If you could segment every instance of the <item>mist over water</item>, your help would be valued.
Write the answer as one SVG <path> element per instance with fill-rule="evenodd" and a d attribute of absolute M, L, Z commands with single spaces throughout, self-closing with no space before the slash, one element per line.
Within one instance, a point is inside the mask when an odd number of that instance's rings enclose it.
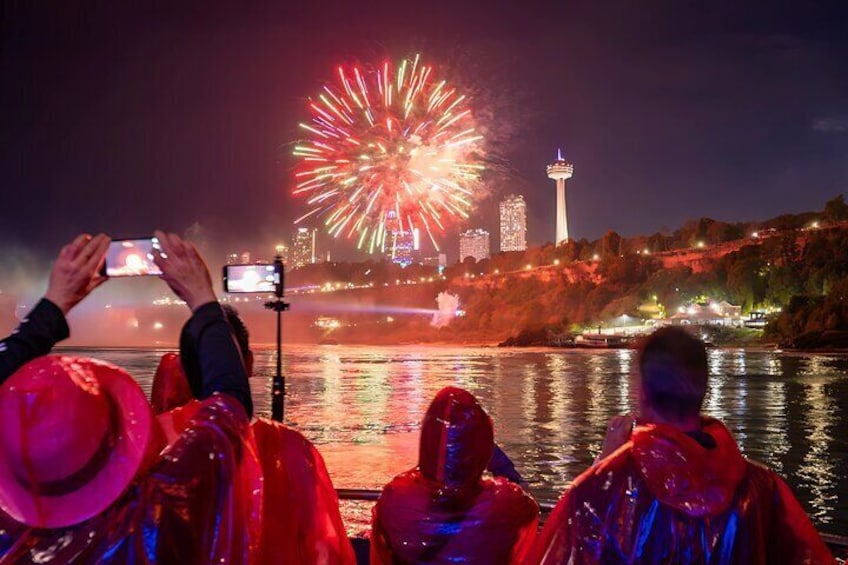
<path fill-rule="evenodd" d="M 441 292 L 437 295 L 436 302 L 438 305 L 438 309 L 433 315 L 431 325 L 438 328 L 446 327 L 456 317 L 459 306 L 459 297 L 447 292 Z"/>
<path fill-rule="evenodd" d="M 421 346 L 407 347 L 285 346 L 283 368 L 287 381 L 286 420 L 315 442 L 324 457 L 337 487 L 378 488 L 417 462 L 419 422 L 436 391 L 450 384 L 473 391 L 494 420 L 496 439 L 529 482 L 534 495 L 541 500 L 556 500 L 570 481 L 588 466 L 600 449 L 608 418 L 636 407 L 635 352 L 628 350 L 592 351 L 539 349 L 523 350 Z M 784 475 L 820 530 L 837 534 L 848 531 L 848 406 L 848 357 L 729 349 L 710 350 L 711 382 L 704 413 L 724 420 L 747 456 L 765 463 Z M 163 350 L 86 350 L 81 353 L 111 360 L 127 368 L 149 393 L 153 373 Z M 268 414 L 275 361 L 273 349 L 256 350 L 257 374 L 251 381 L 257 413 Z M 358 532 L 369 522 L 368 505 L 345 504 L 345 516 L 351 531 Z"/>

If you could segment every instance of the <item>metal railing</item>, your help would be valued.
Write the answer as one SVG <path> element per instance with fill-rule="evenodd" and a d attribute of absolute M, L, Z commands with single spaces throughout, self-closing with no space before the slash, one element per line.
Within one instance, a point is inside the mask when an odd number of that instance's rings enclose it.
<path fill-rule="evenodd" d="M 382 491 L 373 489 L 350 489 L 338 488 L 336 490 L 340 500 L 367 501 L 376 502 Z M 824 542 L 832 549 L 842 554 L 848 553 L 848 536 L 820 532 L 820 535 Z M 541 512 L 548 513 L 552 511 L 556 505 L 556 502 L 548 501 L 537 501 Z"/>

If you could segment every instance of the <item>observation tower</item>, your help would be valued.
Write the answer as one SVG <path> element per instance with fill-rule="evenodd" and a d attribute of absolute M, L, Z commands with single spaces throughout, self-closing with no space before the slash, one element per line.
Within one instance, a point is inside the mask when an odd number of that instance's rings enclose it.
<path fill-rule="evenodd" d="M 556 181 L 556 189 L 557 193 L 556 206 L 556 234 L 555 243 L 557 246 L 562 244 L 569 240 L 566 201 L 566 180 L 571 178 L 573 174 L 573 164 L 563 159 L 560 149 L 557 153 L 557 160 L 553 163 L 547 166 L 546 171 L 549 178 Z"/>

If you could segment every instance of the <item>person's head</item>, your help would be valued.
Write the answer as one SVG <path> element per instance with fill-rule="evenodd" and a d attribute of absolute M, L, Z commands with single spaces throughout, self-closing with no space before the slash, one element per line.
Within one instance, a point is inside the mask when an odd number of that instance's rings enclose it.
<path fill-rule="evenodd" d="M 35 528 L 57 528 L 75 525 L 103 511 L 122 494 L 137 474 L 155 459 L 161 440 L 156 433 L 153 414 L 142 390 L 130 375 L 116 366 L 90 359 L 54 356 L 45 356 L 30 362 L 17 371 L 0 389 L 0 507 L 15 520 Z"/>
<path fill-rule="evenodd" d="M 202 385 L 200 359 L 196 346 L 190 334 L 184 329 L 180 336 L 179 347 L 180 351 L 179 356 L 182 367 L 194 398 L 200 398 L 202 394 Z M 248 377 L 252 376 L 254 358 L 249 346 L 249 332 L 235 309 L 228 305 L 222 305 L 224 312 L 242 356 Z"/>
<path fill-rule="evenodd" d="M 492 456 L 494 445 L 492 421 L 472 394 L 460 388 L 446 387 L 439 392 L 429 406 L 422 423 L 419 457 L 419 470 L 425 478 L 444 484 L 449 490 L 462 491 L 478 483 Z"/>
<path fill-rule="evenodd" d="M 641 378 L 641 388 L 640 399 L 643 416 L 674 425 L 684 426 L 697 422 L 708 384 L 708 369 L 706 349 L 703 342 L 691 335 L 681 328 L 669 326 L 657 330 L 644 341 L 639 351 L 639 367 Z"/>

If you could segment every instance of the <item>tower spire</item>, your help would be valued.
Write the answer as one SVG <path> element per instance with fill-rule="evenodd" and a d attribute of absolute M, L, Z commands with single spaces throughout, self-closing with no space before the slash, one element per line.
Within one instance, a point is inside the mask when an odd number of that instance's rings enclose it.
<path fill-rule="evenodd" d="M 556 162 L 547 166 L 546 170 L 548 177 L 556 182 L 556 231 L 555 244 L 559 245 L 569 241 L 566 201 L 566 181 L 572 177 L 573 173 L 573 164 L 563 159 L 561 149 L 558 149 Z"/>

